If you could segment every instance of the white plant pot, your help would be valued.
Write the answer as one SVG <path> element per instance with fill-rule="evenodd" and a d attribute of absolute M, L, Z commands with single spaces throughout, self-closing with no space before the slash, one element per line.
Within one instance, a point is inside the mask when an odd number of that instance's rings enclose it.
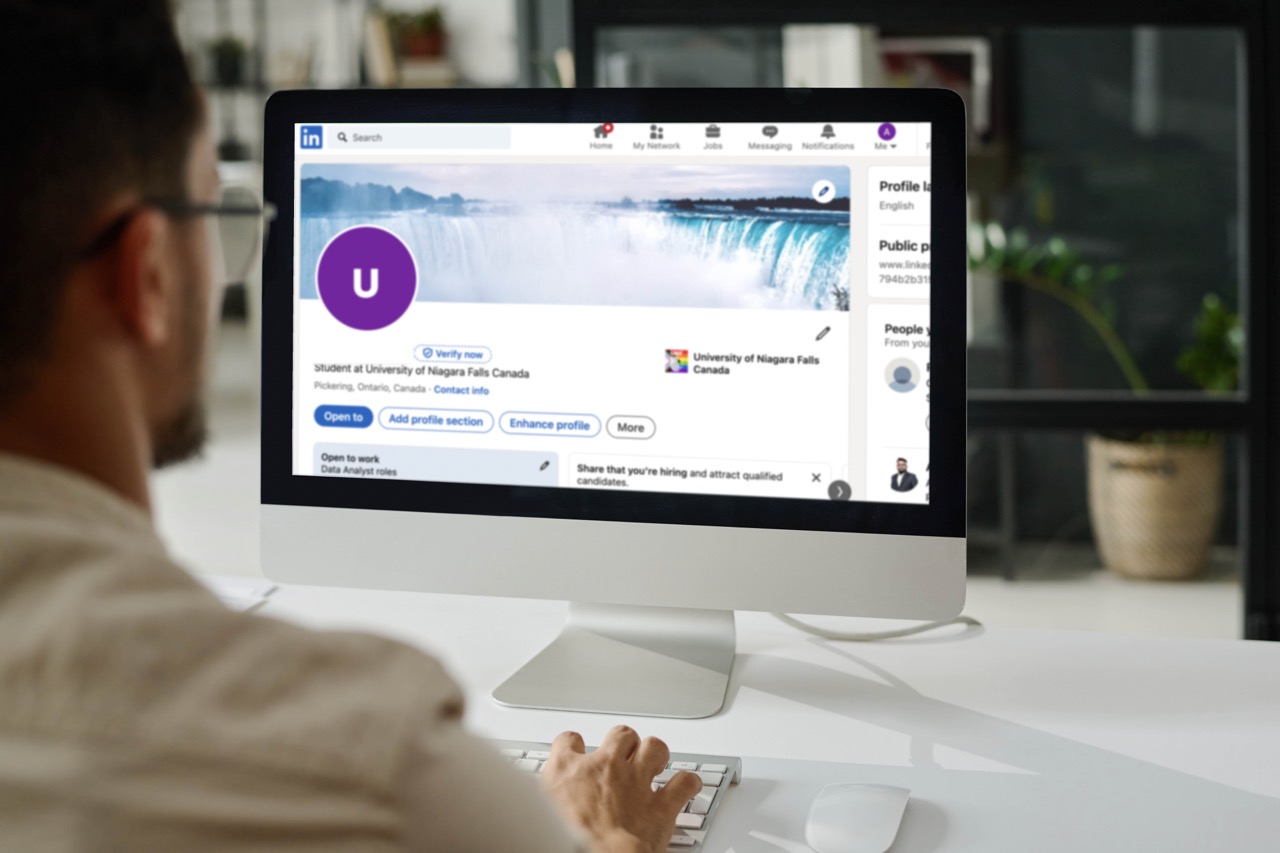
<path fill-rule="evenodd" d="M 1115 441 L 1095 434 L 1086 437 L 1089 512 L 1097 545 L 1104 566 L 1125 576 L 1146 579 L 1189 579 L 1203 572 L 1220 521 L 1223 492 L 1223 442 L 1217 438 L 1203 446 Z"/>

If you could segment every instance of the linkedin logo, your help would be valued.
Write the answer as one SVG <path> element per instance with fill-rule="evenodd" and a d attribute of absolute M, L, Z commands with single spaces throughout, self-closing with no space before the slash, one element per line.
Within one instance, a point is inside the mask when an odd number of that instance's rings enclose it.
<path fill-rule="evenodd" d="M 323 148 L 323 133 L 322 126 L 316 125 L 304 125 L 300 127 L 300 148 L 305 149 L 319 149 Z"/>

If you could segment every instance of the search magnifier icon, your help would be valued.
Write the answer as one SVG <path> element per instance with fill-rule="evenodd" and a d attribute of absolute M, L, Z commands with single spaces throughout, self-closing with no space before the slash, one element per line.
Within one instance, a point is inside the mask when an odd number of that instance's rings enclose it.
<path fill-rule="evenodd" d="M 338 132 L 336 135 L 339 141 L 346 143 L 348 142 L 347 135 L 343 132 Z"/>

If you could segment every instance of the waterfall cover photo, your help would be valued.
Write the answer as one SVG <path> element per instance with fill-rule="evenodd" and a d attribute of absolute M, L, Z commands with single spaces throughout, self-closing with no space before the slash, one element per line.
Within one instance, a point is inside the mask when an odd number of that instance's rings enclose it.
<path fill-rule="evenodd" d="M 321 253 L 332 237 L 353 226 L 376 225 L 397 235 L 413 254 L 418 272 L 417 300 L 436 302 L 813 310 L 848 310 L 850 227 L 850 173 L 844 166 L 531 164 L 303 164 L 300 191 L 300 272 L 302 298 L 317 298 L 315 274 Z"/>

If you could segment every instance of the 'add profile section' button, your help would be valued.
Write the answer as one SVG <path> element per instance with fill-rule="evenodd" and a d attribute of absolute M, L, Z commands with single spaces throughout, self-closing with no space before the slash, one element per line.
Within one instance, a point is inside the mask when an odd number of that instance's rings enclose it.
<path fill-rule="evenodd" d="M 338 405 L 321 405 L 315 410 L 314 417 L 317 424 L 323 427 L 352 428 L 367 428 L 373 424 L 373 413 L 369 408 L 362 406 Z"/>
<path fill-rule="evenodd" d="M 468 410 L 400 407 L 388 407 L 379 411 L 379 423 L 384 429 L 447 432 L 488 433 L 493 427 L 494 420 L 490 412 L 479 410 Z"/>
<path fill-rule="evenodd" d="M 553 413 L 535 412 L 504 412 L 500 418 L 500 427 L 506 433 L 516 435 L 592 437 L 600 433 L 601 427 L 599 417 L 589 414 Z"/>

